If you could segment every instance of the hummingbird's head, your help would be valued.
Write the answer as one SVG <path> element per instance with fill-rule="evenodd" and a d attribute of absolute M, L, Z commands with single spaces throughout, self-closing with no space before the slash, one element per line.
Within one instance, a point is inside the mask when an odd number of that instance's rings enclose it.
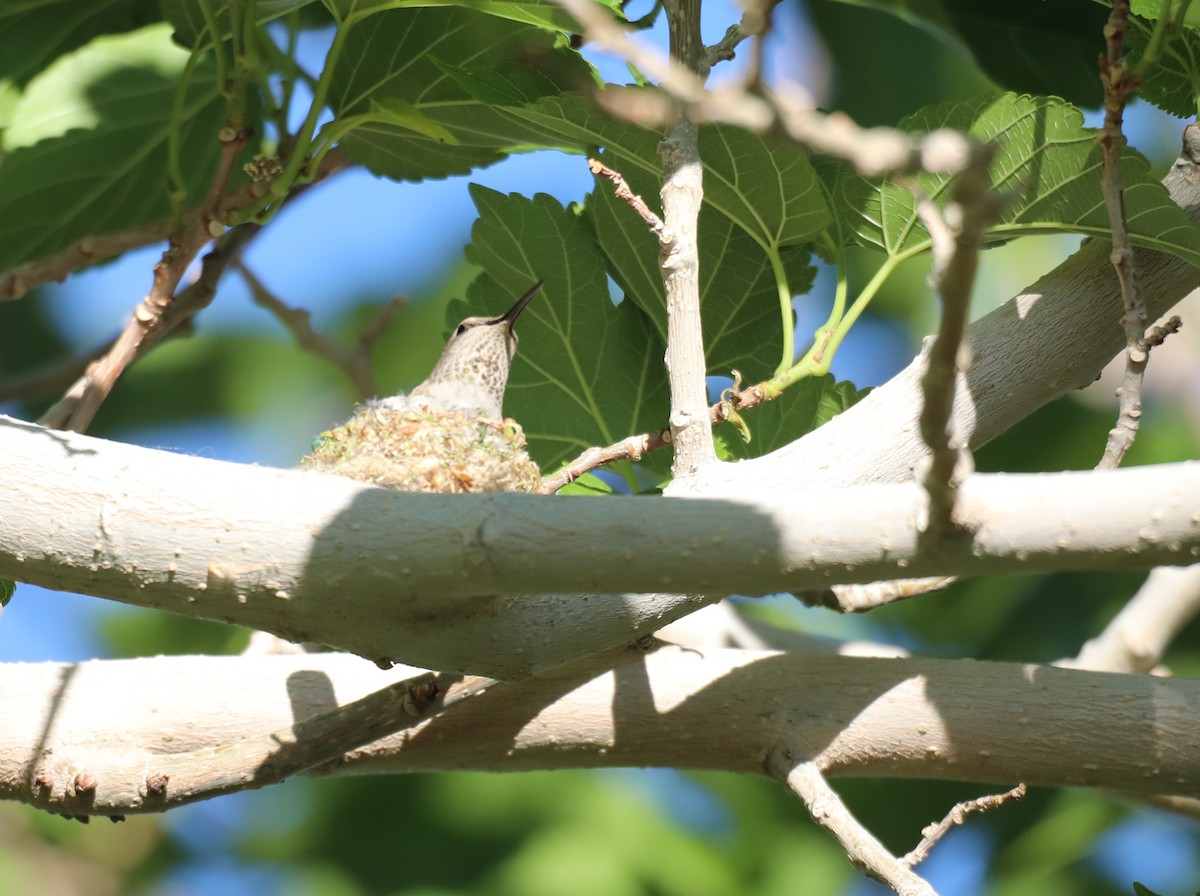
<path fill-rule="evenodd" d="M 515 355 L 518 345 L 518 337 L 514 328 L 515 321 L 542 288 L 545 281 L 539 281 L 520 298 L 509 310 L 499 317 L 472 316 L 464 319 L 452 333 L 443 354 L 461 357 L 470 357 L 475 354 L 486 355 L 496 352 L 497 347 L 502 347 L 509 363 Z"/>
<path fill-rule="evenodd" d="M 433 399 L 442 406 L 471 410 L 478 407 L 483 416 L 499 417 L 511 363 L 518 347 L 518 338 L 513 326 L 516 319 L 543 287 L 545 281 L 539 281 L 500 317 L 468 317 L 456 327 L 434 369 L 426 380 L 413 391 L 411 395 Z"/>

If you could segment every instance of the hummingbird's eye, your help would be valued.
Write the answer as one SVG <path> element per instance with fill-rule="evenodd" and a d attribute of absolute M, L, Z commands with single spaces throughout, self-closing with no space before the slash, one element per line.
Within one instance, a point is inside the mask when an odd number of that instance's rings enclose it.
<path fill-rule="evenodd" d="M 456 329 L 454 335 L 457 336 L 461 335 L 467 331 L 468 327 L 465 322 L 459 325 Z"/>

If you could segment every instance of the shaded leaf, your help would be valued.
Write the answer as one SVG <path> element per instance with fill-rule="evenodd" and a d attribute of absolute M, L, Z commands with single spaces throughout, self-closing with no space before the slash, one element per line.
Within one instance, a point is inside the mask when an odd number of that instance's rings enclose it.
<path fill-rule="evenodd" d="M 174 38 L 182 46 L 188 48 L 211 43 L 208 33 L 208 25 L 202 10 L 203 5 L 209 7 L 224 40 L 233 32 L 230 14 L 230 3 L 226 0 L 161 0 L 162 15 L 175 27 Z M 272 21 L 311 4 L 315 0 L 256 0 L 254 9 L 256 21 L 260 24 Z"/>
<path fill-rule="evenodd" d="M 578 25 L 559 5 L 547 0 L 466 0 L 435 2 L 428 0 L 323 0 L 325 6 L 343 22 L 352 17 L 357 19 L 388 11 L 426 7 L 458 5 L 489 16 L 547 29 L 563 31 L 579 31 Z M 605 0 L 605 4 L 615 10 L 619 10 L 619 0 Z"/>
<path fill-rule="evenodd" d="M 162 218 L 169 213 L 167 145 L 176 86 L 189 55 L 171 42 L 168 25 L 158 24 L 121 35 L 99 37 L 73 53 L 61 57 L 28 85 L 3 136 L 4 159 L 0 169 L 0 270 L 51 255 L 83 237 L 111 233 Z M 206 59 L 197 63 L 182 106 L 181 165 L 190 198 L 204 194 L 219 152 L 217 134 L 224 121 L 225 104 L 217 89 L 215 68 Z"/>
<path fill-rule="evenodd" d="M 977 65 L 1000 86 L 1013 91 L 1062 96 L 1080 105 L 1097 106 L 1103 101 L 1097 73 L 1097 55 L 1104 50 L 1102 30 L 1110 11 L 1093 0 L 1060 0 L 1050 3 L 1038 0 L 879 0 L 870 4 L 905 19 L 930 26 L 955 41 L 974 58 Z M 855 6 L 858 0 L 846 0 Z"/>
<path fill-rule="evenodd" d="M 49 66 L 58 57 L 76 49 L 100 34 L 124 32 L 148 24 L 156 19 L 155 10 L 148 10 L 144 0 L 104 0 L 83 4 L 68 0 L 46 0 L 40 3 L 8 4 L 0 12 L 0 31 L 4 36 L 4 51 L 0 56 L 0 130 L 7 126 L 22 89 L 35 74 Z"/>
<path fill-rule="evenodd" d="M 445 177 L 498 161 L 511 151 L 538 146 L 538 133 L 512 120 L 493 105 L 499 74 L 536 62 L 548 77 L 537 88 L 546 92 L 592 80 L 591 69 L 573 49 L 559 46 L 556 33 L 463 8 L 400 9 L 374 15 L 354 25 L 336 62 L 331 83 L 330 103 L 338 119 L 369 118 L 375 110 L 402 106 L 426 123 L 420 132 L 379 119 L 357 125 L 340 143 L 348 155 L 377 174 L 403 180 Z M 483 93 L 485 100 L 474 96 L 463 85 Z M 437 136 L 447 133 L 453 135 L 454 145 Z"/>

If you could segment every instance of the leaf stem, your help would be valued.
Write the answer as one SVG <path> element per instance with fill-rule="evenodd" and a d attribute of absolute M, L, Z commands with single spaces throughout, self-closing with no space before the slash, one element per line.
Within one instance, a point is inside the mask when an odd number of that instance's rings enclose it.
<path fill-rule="evenodd" d="M 908 255 L 889 255 L 866 286 L 843 315 L 840 310 L 844 307 L 847 292 L 843 266 L 839 265 L 839 279 L 834 308 L 825 326 L 821 328 L 811 348 L 801 360 L 763 385 L 769 390 L 781 391 L 804 377 L 828 374 L 833 358 L 842 340 L 890 275 Z"/>
<path fill-rule="evenodd" d="M 776 372 L 777 376 L 788 370 L 794 363 L 795 348 L 794 341 L 795 317 L 792 305 L 792 295 L 777 244 L 765 247 L 774 275 L 781 317 L 782 341 L 782 357 Z"/>

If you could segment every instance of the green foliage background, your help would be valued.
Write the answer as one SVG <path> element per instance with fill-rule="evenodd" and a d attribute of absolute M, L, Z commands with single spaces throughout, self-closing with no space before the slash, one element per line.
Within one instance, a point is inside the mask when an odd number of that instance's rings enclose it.
<path fill-rule="evenodd" d="M 0 892 L 119 893 L 188 892 L 188 873 L 232 862 L 229 879 L 248 892 L 326 894 L 606 894 L 841 893 L 863 885 L 840 851 L 777 784 L 722 775 L 615 771 L 492 776 L 468 774 L 291 783 L 196 810 L 87 827 L 20 807 L 0 806 Z M 227 101 L 239 4 L 185 0 L 111 0 L 94 4 L 25 0 L 0 9 L 0 270 L 52 255 L 82 238 L 144 224 L 194 205 L 209 181 Z M 572 23 L 553 5 L 536 1 L 433 5 L 403 2 L 263 0 L 257 19 L 300 32 L 341 22 L 344 38 L 324 78 L 264 60 L 324 96 L 333 118 L 311 117 L 290 135 L 317 159 L 336 146 L 376 174 L 394 179 L 439 180 L 535 147 L 598 155 L 651 200 L 660 174 L 654 131 L 607 118 L 587 97 L 597 75 L 566 39 Z M 830 54 L 831 106 L 866 124 L 961 128 L 1002 142 L 995 178 L 1014 192 L 983 269 L 1020 286 L 1035 279 L 1042 256 L 1018 237 L 1069 232 L 1104 236 L 1094 140 L 1074 105 L 1096 106 L 1095 61 L 1106 8 L 1089 0 L 856 4 L 811 0 L 804 9 Z M 548 288 L 521 321 L 522 352 L 513 373 L 506 410 L 525 425 L 538 460 L 549 469 L 586 447 L 663 425 L 668 401 L 661 366 L 666 324 L 655 242 L 605 184 L 570 207 L 531 186 L 518 195 L 471 187 L 478 214 L 462 264 L 450 263 L 432 301 L 407 307 L 375 351 L 380 383 L 399 388 L 418 381 L 437 355 L 448 322 L 499 305 L 541 277 Z M 784 144 L 721 125 L 701 130 L 707 192 L 700 239 L 707 356 L 713 375 L 737 369 L 752 383 L 780 373 L 785 342 L 777 293 L 805 294 L 812 285 L 817 257 L 840 262 L 857 309 L 920 336 L 934 313 L 920 256 L 929 243 L 906 193 Z M 90 432 L 124 439 L 154 427 L 215 422 L 273 433 L 280 462 L 303 453 L 312 435 L 345 410 L 348 387 L 331 369 L 278 336 L 250 329 L 204 332 L 167 342 L 125 376 Z M 850 620 L 801 609 L 791 598 L 745 604 L 746 613 L 832 635 L 893 640 L 932 654 L 1046 662 L 1078 652 L 1138 585 L 1138 575 L 1070 575 L 984 579 Z M 971 823 L 978 836 L 938 847 L 988 881 L 978 893 L 1129 894 L 1132 882 L 1112 879 L 1089 857 L 1131 810 L 1092 793 L 1034 792 L 1025 802 Z M 1114 411 L 1067 399 L 1019 424 L 976 458 L 981 470 L 1081 469 L 1093 465 Z M 909 850 L 925 824 L 986 788 L 930 782 L 838 781 L 857 814 L 897 853 Z M 837 383 L 815 363 L 778 400 L 746 416 L 755 439 L 746 445 L 729 426 L 717 433 L 726 457 L 751 457 L 790 441 L 858 399 L 861 384 Z M 237 651 L 246 633 L 174 617 L 125 612 L 102 617 L 100 634 L 111 655 Z M 1200 262 L 1200 236 L 1156 185 L 1164 163 L 1129 150 L 1124 168 L 1134 241 Z M 37 294 L 0 305 L 0 384 L 74 352 L 73 339 Z M 1173 114 L 1195 114 L 1197 40 L 1190 31 L 1173 43 L 1144 89 L 1146 98 Z M 1130 464 L 1195 457 L 1195 430 L 1171 407 L 1151 404 Z M 362 293 L 350 279 L 331 332 L 348 342 L 386 297 Z M 243 110 L 270 150 L 278 110 L 251 88 Z M 1180 637 L 1167 661 L 1183 675 L 1199 668 L 1195 626 Z M 663 459 L 621 473 L 631 489 L 661 483 Z M 276 210 L 270 195 L 231 220 L 269 220 Z M 1154 890 L 1191 892 L 1198 880 L 1156 880 L 1144 869 Z M 1133 53 L 1143 53 L 1151 24 L 1140 21 L 1130 35 Z M 33 418 L 53 395 L 13 408 Z M 946 183 L 924 177 L 924 191 L 938 198 Z M 1171 830 L 1195 848 L 1195 832 Z M 626 301 L 610 301 L 610 278 Z"/>

